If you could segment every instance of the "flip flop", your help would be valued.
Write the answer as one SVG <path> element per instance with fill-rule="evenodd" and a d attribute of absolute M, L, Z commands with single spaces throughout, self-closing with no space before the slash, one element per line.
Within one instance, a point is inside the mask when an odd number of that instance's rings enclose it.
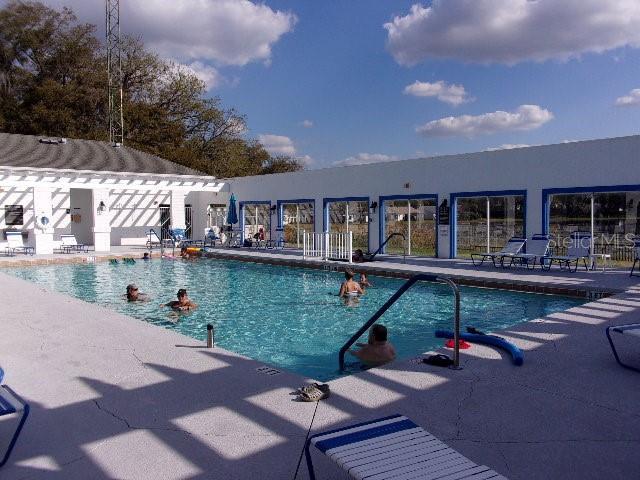
<path fill-rule="evenodd" d="M 298 398 L 300 401 L 307 402 L 317 402 L 325 399 L 330 396 L 330 390 L 327 388 L 324 392 L 318 388 L 314 387 L 312 389 L 306 392 L 301 393 Z"/>
<path fill-rule="evenodd" d="M 447 367 L 453 364 L 453 360 L 447 355 L 443 354 L 436 354 L 422 359 L 422 363 L 435 366 Z"/>
<path fill-rule="evenodd" d="M 310 385 L 305 385 L 297 389 L 293 392 L 290 394 L 295 395 L 299 395 L 303 393 L 308 393 L 315 389 L 317 389 L 323 392 L 329 391 L 329 384 L 324 384 L 314 383 Z"/>

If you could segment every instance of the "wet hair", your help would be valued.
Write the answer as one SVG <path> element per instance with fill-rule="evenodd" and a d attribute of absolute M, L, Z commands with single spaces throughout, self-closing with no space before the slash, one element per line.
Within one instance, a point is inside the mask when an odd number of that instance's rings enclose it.
<path fill-rule="evenodd" d="M 374 340 L 376 341 L 383 342 L 387 341 L 388 335 L 387 328 L 384 326 L 380 324 L 374 324 L 371 329 L 372 335 Z"/>
<path fill-rule="evenodd" d="M 346 271 L 345 269 L 344 275 L 346 280 L 350 280 L 353 279 L 354 275 L 354 272 L 351 270 L 347 269 Z"/>
<path fill-rule="evenodd" d="M 182 297 L 187 295 L 187 293 L 186 289 L 182 288 L 180 289 L 179 289 L 177 293 L 177 297 Z"/>

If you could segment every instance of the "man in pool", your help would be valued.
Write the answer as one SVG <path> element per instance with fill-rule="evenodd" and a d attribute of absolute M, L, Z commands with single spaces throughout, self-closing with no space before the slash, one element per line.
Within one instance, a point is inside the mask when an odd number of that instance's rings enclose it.
<path fill-rule="evenodd" d="M 371 367 L 380 366 L 392 361 L 396 358 L 396 354 L 395 349 L 391 343 L 387 340 L 388 337 L 387 328 L 380 324 L 374 324 L 369 331 L 368 344 L 357 343 L 358 350 L 350 349 L 347 351 L 358 358 L 366 366 Z"/>
<path fill-rule="evenodd" d="M 128 302 L 143 301 L 149 301 L 149 296 L 143 293 L 139 292 L 138 287 L 134 284 L 129 284 L 126 288 L 126 298 Z"/>
<path fill-rule="evenodd" d="M 177 300 L 171 301 L 166 304 L 160 306 L 167 306 L 177 311 L 191 311 L 197 308 L 197 304 L 196 304 L 188 297 L 186 289 L 178 289 L 177 296 Z"/>
<path fill-rule="evenodd" d="M 353 280 L 354 276 L 354 272 L 348 269 L 344 273 L 345 277 L 345 281 L 341 285 L 339 293 L 339 296 L 343 298 L 353 297 L 364 294 L 364 292 L 361 286 L 357 282 Z"/>

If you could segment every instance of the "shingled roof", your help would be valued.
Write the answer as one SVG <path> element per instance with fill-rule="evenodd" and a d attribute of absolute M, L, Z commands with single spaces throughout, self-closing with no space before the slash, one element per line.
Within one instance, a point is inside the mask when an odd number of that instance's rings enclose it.
<path fill-rule="evenodd" d="M 113 147 L 110 143 L 99 141 L 75 139 L 67 139 L 65 143 L 55 141 L 48 143 L 49 137 L 3 133 L 0 132 L 0 166 L 53 169 L 87 170 L 101 172 L 135 173 L 181 175 L 206 175 L 201 172 L 172 162 L 151 154 L 127 147 Z"/>

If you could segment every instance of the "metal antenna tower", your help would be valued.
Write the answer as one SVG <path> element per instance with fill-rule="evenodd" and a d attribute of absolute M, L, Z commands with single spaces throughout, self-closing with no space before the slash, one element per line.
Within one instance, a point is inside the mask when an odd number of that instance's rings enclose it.
<path fill-rule="evenodd" d="M 106 0 L 106 36 L 107 58 L 108 84 L 108 109 L 109 139 L 112 144 L 124 144 L 123 104 L 122 77 L 122 67 L 120 33 L 119 10 L 120 0 Z"/>

